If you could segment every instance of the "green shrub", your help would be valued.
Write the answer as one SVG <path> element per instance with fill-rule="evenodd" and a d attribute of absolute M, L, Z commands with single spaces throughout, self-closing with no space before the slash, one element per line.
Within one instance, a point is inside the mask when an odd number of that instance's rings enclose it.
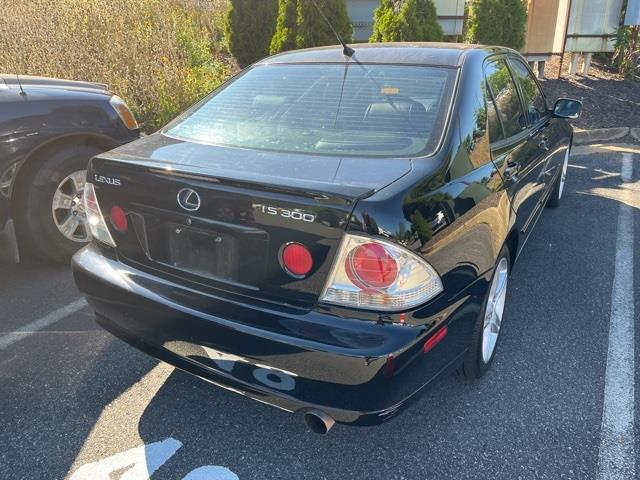
<path fill-rule="evenodd" d="M 311 0 L 279 0 L 279 7 L 276 30 L 271 42 L 270 53 L 276 53 L 295 49 L 326 45 L 332 45 L 338 43 L 336 36 L 321 16 Z M 345 0 L 316 0 L 319 7 L 329 20 L 344 42 L 351 42 L 352 36 L 352 28 L 346 7 Z"/>
<path fill-rule="evenodd" d="M 153 131 L 166 123 L 184 109 L 212 90 L 229 76 L 236 68 L 235 63 L 224 47 L 222 40 L 222 24 L 227 8 L 227 0 L 210 0 L 198 2 L 191 0 L 23 0 L 3 3 L 0 20 L 0 68 L 3 72 L 93 81 L 108 84 L 110 89 L 125 99 L 145 131 Z"/>
<path fill-rule="evenodd" d="M 419 39 L 421 41 L 442 41 L 444 34 L 441 26 L 437 19 L 437 13 L 436 8 L 432 0 L 416 0 L 416 6 L 418 23 L 422 26 Z"/>
<path fill-rule="evenodd" d="M 229 50 L 234 56 L 242 68 L 268 55 L 271 41 L 275 30 L 278 11 L 278 0 L 230 0 L 231 5 L 225 21 L 225 37 Z"/>
<path fill-rule="evenodd" d="M 436 8 L 431 0 L 381 0 L 379 7 L 375 10 L 373 32 L 370 38 L 370 42 L 411 41 L 441 41 L 443 37 L 443 31 L 437 20 Z"/>
<path fill-rule="evenodd" d="M 524 46 L 527 15 L 526 7 L 522 0 L 471 0 L 470 13 L 467 26 L 467 42 L 504 46 L 519 50 Z"/>

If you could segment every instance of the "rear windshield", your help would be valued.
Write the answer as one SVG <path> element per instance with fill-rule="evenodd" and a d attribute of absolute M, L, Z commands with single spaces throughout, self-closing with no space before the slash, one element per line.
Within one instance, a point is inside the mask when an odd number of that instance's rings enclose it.
<path fill-rule="evenodd" d="M 284 64 L 253 67 L 223 88 L 217 91 L 168 127 L 164 133 L 182 139 L 206 143 L 246 148 L 332 155 L 396 156 L 429 155 L 437 147 L 452 99 L 455 69 L 397 65 L 365 65 L 352 62 L 347 64 Z"/>

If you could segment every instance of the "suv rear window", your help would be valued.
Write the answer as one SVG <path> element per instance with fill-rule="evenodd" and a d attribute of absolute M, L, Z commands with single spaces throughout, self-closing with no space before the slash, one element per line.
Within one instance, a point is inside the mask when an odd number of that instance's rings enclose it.
<path fill-rule="evenodd" d="M 442 133 L 451 101 L 456 70 L 447 68 L 395 65 L 365 65 L 353 62 L 346 64 L 285 64 L 253 67 L 170 124 L 164 133 L 177 138 L 205 143 L 247 148 L 332 155 L 395 156 L 427 155 L 434 152 Z"/>

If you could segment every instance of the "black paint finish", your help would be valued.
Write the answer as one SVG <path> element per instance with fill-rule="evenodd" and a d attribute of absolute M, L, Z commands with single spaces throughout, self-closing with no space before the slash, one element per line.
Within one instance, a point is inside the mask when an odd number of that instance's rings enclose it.
<path fill-rule="evenodd" d="M 440 148 L 434 156 L 408 159 L 366 158 L 334 158 L 266 152 L 202 145 L 171 139 L 159 133 L 93 159 L 89 172 L 120 178 L 123 186 L 95 185 L 103 213 L 117 203 L 127 211 L 133 227 L 125 234 L 112 230 L 118 249 L 92 244 L 75 255 L 73 266 L 77 286 L 87 295 L 101 325 L 124 340 L 168 362 L 219 385 L 293 412 L 313 407 L 321 409 L 342 423 L 371 424 L 386 421 L 444 370 L 456 366 L 468 347 L 501 246 L 508 243 L 514 261 L 559 175 L 560 166 L 571 141 L 571 127 L 549 111 L 536 123 L 523 113 L 522 132 L 506 141 L 491 142 L 488 135 L 483 64 L 489 58 L 517 58 L 518 54 L 508 49 L 409 44 L 357 47 L 354 59 L 385 63 L 441 64 L 458 70 L 456 93 Z M 409 311 L 382 314 L 327 305 L 318 301 L 344 231 L 391 240 L 426 258 L 442 278 L 444 291 L 433 300 Z M 180 230 L 184 227 L 216 234 L 236 256 L 209 276 L 182 270 L 166 261 L 168 228 Z M 308 245 L 315 265 L 307 279 L 289 278 L 277 264 L 277 251 L 288 240 Z M 345 62 L 336 47 L 285 54 L 264 60 L 266 64 L 281 62 Z M 186 187 L 200 191 L 203 207 L 194 216 L 177 207 L 176 193 Z M 262 215 L 260 204 L 316 215 L 313 223 L 293 222 L 280 216 Z M 449 332 L 433 350 L 423 354 L 424 342 L 445 324 Z"/>

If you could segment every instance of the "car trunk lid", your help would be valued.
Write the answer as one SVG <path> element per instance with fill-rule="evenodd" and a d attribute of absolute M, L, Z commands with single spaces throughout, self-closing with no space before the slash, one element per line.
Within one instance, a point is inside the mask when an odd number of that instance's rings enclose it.
<path fill-rule="evenodd" d="M 213 289 L 302 308 L 309 308 L 317 301 L 355 202 L 382 188 L 411 170 L 411 161 L 404 159 L 363 159 L 311 156 L 229 148 L 185 142 L 156 134 L 94 158 L 90 166 L 89 179 L 94 183 L 101 208 L 106 217 L 115 204 L 127 211 L 130 227 L 127 232 L 118 232 L 110 225 L 121 258 L 162 275 L 187 281 L 196 288 Z M 308 248 L 313 258 L 313 268 L 304 278 L 294 278 L 282 268 L 279 257 L 281 249 L 290 242 L 297 242 Z"/>

